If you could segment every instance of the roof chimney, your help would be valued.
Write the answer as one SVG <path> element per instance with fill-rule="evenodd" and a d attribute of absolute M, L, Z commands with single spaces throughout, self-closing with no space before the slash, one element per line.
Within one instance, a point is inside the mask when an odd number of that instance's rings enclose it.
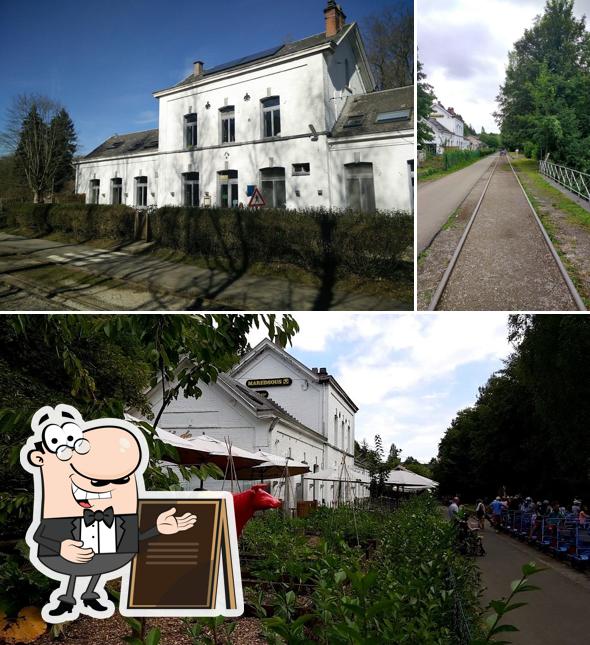
<path fill-rule="evenodd" d="M 327 38 L 331 38 L 339 32 L 344 26 L 346 17 L 340 5 L 336 4 L 336 0 L 328 0 L 328 4 L 324 11 L 325 19 L 325 30 Z"/>
<path fill-rule="evenodd" d="M 203 75 L 203 65 L 204 65 L 203 61 L 195 61 L 194 64 L 193 75 L 197 78 Z"/>

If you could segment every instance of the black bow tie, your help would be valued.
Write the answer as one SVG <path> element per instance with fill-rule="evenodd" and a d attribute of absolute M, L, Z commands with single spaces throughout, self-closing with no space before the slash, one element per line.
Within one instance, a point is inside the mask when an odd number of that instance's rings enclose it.
<path fill-rule="evenodd" d="M 83 513 L 83 519 L 86 526 L 92 525 L 95 521 L 98 522 L 103 521 L 109 528 L 112 526 L 114 519 L 114 512 L 112 506 L 103 511 L 99 510 L 93 511 L 89 509 L 85 509 Z"/>

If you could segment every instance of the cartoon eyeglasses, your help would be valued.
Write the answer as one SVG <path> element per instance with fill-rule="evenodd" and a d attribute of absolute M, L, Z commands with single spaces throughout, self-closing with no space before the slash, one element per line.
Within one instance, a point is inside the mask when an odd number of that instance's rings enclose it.
<path fill-rule="evenodd" d="M 83 433 L 80 427 L 70 421 L 61 426 L 54 424 L 48 425 L 43 431 L 43 442 L 48 451 L 55 453 L 58 458 L 62 461 L 68 461 L 72 456 L 74 451 L 79 454 L 85 454 L 89 452 L 90 448 L 90 443 L 83 437 Z"/>

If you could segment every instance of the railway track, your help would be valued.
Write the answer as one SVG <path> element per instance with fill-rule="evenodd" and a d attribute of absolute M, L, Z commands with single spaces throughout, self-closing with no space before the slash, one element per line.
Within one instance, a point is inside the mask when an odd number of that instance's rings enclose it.
<path fill-rule="evenodd" d="M 586 311 L 585 306 L 526 193 L 508 157 L 498 156 L 456 249 L 430 302 L 428 311 L 469 309 L 490 310 L 523 310 L 546 311 L 555 310 Z"/>

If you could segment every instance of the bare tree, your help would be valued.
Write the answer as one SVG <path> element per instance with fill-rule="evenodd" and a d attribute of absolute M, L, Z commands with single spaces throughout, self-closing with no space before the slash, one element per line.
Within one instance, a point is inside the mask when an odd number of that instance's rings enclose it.
<path fill-rule="evenodd" d="M 369 16 L 365 21 L 364 29 L 368 58 L 376 78 L 378 89 L 388 89 L 410 85 L 414 83 L 414 24 L 413 11 L 401 3 L 397 2 L 384 7 L 379 13 Z"/>
<path fill-rule="evenodd" d="M 0 145 L 5 151 L 15 155 L 19 168 L 23 174 L 32 193 L 34 203 L 44 202 L 46 191 L 52 190 L 55 174 L 59 161 L 59 130 L 55 125 L 57 116 L 63 107 L 47 97 L 40 95 L 18 95 L 8 110 L 6 129 L 0 136 Z"/>

